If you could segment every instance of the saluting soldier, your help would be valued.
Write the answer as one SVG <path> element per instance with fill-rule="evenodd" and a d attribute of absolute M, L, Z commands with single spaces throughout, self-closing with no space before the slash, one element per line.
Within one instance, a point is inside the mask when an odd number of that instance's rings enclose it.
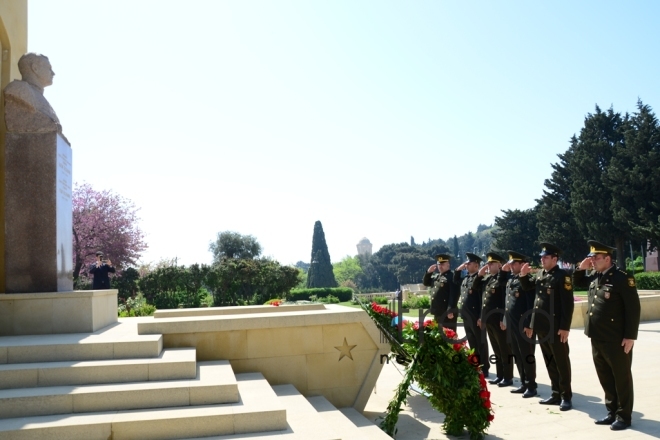
<path fill-rule="evenodd" d="M 525 332 L 530 339 L 536 331 L 551 382 L 552 393 L 551 397 L 541 400 L 540 404 L 553 405 L 559 405 L 561 411 L 566 411 L 572 409 L 571 369 L 568 340 L 574 307 L 572 280 L 570 276 L 562 269 L 557 264 L 561 250 L 557 247 L 549 243 L 541 243 L 542 250 L 540 254 L 543 270 L 536 274 L 533 279 L 529 274 L 531 269 L 528 263 L 523 264 L 519 279 L 523 289 L 535 288 L 535 301 L 529 329 L 525 327 Z"/>
<path fill-rule="evenodd" d="M 473 287 L 479 269 L 479 265 L 482 259 L 474 253 L 466 252 L 467 261 L 461 264 L 454 272 L 454 282 L 456 286 L 460 285 L 460 295 L 457 307 L 462 318 L 464 327 L 470 348 L 474 349 L 482 366 L 482 371 L 485 377 L 489 377 L 489 351 L 487 338 L 482 336 L 482 332 L 476 324 L 481 315 L 482 297 L 482 289 Z M 467 275 L 461 280 L 461 273 L 463 269 L 467 270 Z"/>
<path fill-rule="evenodd" d="M 524 289 L 520 283 L 519 276 L 522 265 L 530 259 L 524 255 L 514 251 L 508 251 L 509 259 L 500 272 L 500 282 L 506 284 L 506 292 L 505 313 L 503 323 L 503 329 L 507 331 L 507 335 L 513 352 L 521 383 L 520 387 L 511 391 L 511 393 L 522 394 L 522 398 L 529 398 L 537 395 L 535 352 L 535 344 L 524 336 L 524 328 L 530 328 L 531 314 L 524 315 L 533 308 L 535 296 L 535 289 Z"/>
<path fill-rule="evenodd" d="M 605 393 L 605 404 L 609 415 L 594 422 L 599 425 L 610 425 L 611 430 L 623 430 L 631 426 L 631 420 L 633 405 L 633 382 L 631 370 L 633 345 L 637 338 L 640 319 L 640 303 L 634 277 L 619 269 L 613 262 L 613 254 L 614 248 L 595 241 L 589 241 L 590 251 L 587 258 L 583 260 L 574 274 L 574 282 L 576 286 L 589 287 L 588 310 L 585 319 L 585 333 L 591 340 L 592 354 L 598 378 Z"/>
<path fill-rule="evenodd" d="M 480 329 L 486 328 L 488 336 L 496 358 L 496 367 L 497 377 L 488 382 L 492 384 L 496 384 L 500 387 L 513 385 L 513 365 L 511 361 L 512 353 L 506 337 L 506 331 L 501 328 L 504 316 L 506 284 L 500 282 L 498 274 L 504 259 L 494 252 L 488 252 L 487 257 L 487 265 L 481 268 L 473 285 L 480 287 L 483 293 L 482 305 L 480 318 L 477 322 Z"/>
<path fill-rule="evenodd" d="M 434 316 L 436 322 L 446 328 L 456 331 L 457 315 L 456 311 L 457 297 L 457 289 L 453 281 L 453 276 L 451 272 L 449 262 L 451 257 L 447 254 L 436 254 L 436 264 L 430 266 L 423 278 L 423 285 L 433 287 L 434 291 L 431 304 L 431 312 Z M 446 313 L 445 318 L 441 324 L 442 315 Z"/>

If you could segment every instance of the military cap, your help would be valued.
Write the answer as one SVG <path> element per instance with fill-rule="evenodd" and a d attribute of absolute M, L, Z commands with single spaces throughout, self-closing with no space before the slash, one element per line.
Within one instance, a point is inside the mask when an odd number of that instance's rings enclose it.
<path fill-rule="evenodd" d="M 516 261 L 522 262 L 526 262 L 530 259 L 528 257 L 520 253 L 513 251 L 509 250 L 508 252 L 507 250 L 508 256 L 509 258 L 508 263 L 512 263 Z"/>
<path fill-rule="evenodd" d="M 475 262 L 480 263 L 482 260 L 479 256 L 473 253 L 467 252 L 466 251 L 466 255 L 468 259 L 467 263 L 468 262 Z"/>
<path fill-rule="evenodd" d="M 612 254 L 615 248 L 603 244 L 593 240 L 587 241 L 590 248 L 590 253 L 587 255 L 590 257 L 594 256 L 597 254 Z"/>
<path fill-rule="evenodd" d="M 506 260 L 496 253 L 492 252 L 488 252 L 486 256 L 487 256 L 487 261 L 488 263 L 493 262 L 497 262 L 502 263 L 506 262 L 504 261 Z"/>
<path fill-rule="evenodd" d="M 436 254 L 435 257 L 436 261 L 439 263 L 447 262 L 450 260 L 451 256 L 447 254 Z"/>
<path fill-rule="evenodd" d="M 541 242 L 540 244 L 542 248 L 542 252 L 538 255 L 540 256 L 544 256 L 549 255 L 558 257 L 560 255 L 561 251 L 558 247 L 552 244 L 545 242 Z"/>

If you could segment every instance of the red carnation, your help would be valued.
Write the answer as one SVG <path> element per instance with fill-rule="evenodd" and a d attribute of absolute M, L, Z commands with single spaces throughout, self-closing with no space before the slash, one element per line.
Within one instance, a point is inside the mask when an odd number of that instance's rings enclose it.
<path fill-rule="evenodd" d="M 484 374 L 480 374 L 479 378 L 480 384 L 481 387 L 485 389 L 486 387 L 486 381 L 484 376 L 482 375 Z"/>
<path fill-rule="evenodd" d="M 487 422 L 492 422 L 494 420 L 494 416 L 493 414 L 489 414 L 487 420 L 489 421 Z"/>
<path fill-rule="evenodd" d="M 491 408 L 491 404 L 490 400 L 484 400 L 483 405 L 484 408 L 489 409 Z"/>
<path fill-rule="evenodd" d="M 481 393 L 479 394 L 482 399 L 488 399 L 490 396 L 490 392 L 486 391 L 487 390 L 483 390 L 479 392 Z"/>
<path fill-rule="evenodd" d="M 456 338 L 457 334 L 452 330 L 450 329 L 444 328 L 444 331 L 447 337 L 452 339 Z"/>
<path fill-rule="evenodd" d="M 453 344 L 453 349 L 456 351 L 460 351 L 461 347 L 462 349 L 462 344 Z"/>

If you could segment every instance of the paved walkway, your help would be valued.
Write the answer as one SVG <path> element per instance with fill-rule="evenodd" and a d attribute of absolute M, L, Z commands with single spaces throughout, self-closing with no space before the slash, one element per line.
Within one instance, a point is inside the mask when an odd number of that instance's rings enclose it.
<path fill-rule="evenodd" d="M 610 430 L 608 426 L 595 426 L 592 420 L 603 417 L 607 414 L 603 401 L 603 392 L 597 378 L 591 355 L 590 342 L 581 329 L 572 329 L 569 338 L 572 366 L 573 410 L 561 413 L 556 406 L 539 405 L 539 400 L 550 396 L 549 378 L 544 364 L 537 364 L 537 378 L 539 394 L 536 398 L 525 399 L 509 392 L 513 387 L 501 388 L 489 385 L 495 416 L 488 431 L 487 439 L 519 440 L 544 439 L 560 439 L 564 440 L 592 438 L 607 439 L 645 439 L 660 438 L 660 321 L 641 323 L 638 339 L 634 348 L 633 373 L 635 392 L 635 398 L 632 427 L 627 430 L 616 432 Z M 397 440 L 450 439 L 457 438 L 445 435 L 441 427 L 444 416 L 433 409 L 424 396 L 413 394 L 399 417 Z M 365 409 L 365 416 L 374 421 L 382 415 L 402 378 L 402 367 L 392 364 L 384 366 L 375 389 Z M 463 329 L 459 327 L 459 336 L 464 336 Z M 514 387 L 519 386 L 519 382 L 514 379 Z M 537 357 L 541 349 L 537 347 Z M 468 438 L 467 432 L 462 438 Z M 514 366 L 514 374 L 518 373 Z"/>

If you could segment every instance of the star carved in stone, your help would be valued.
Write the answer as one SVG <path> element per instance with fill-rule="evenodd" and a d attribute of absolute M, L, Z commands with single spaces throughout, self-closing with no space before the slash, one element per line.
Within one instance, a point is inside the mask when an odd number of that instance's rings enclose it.
<path fill-rule="evenodd" d="M 346 338 L 344 338 L 343 344 L 344 345 L 333 347 L 339 351 L 340 351 L 340 355 L 339 360 L 340 361 L 345 357 L 347 357 L 352 360 L 353 360 L 351 352 L 351 350 L 355 348 L 358 345 L 348 345 Z"/>

